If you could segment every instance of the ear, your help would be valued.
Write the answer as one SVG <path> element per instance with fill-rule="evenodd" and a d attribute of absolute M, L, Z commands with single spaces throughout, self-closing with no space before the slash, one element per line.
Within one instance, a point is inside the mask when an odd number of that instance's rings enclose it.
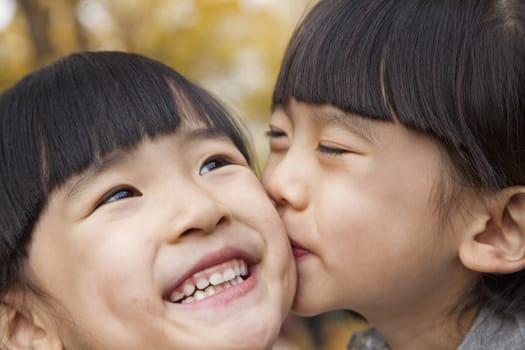
<path fill-rule="evenodd" d="M 472 227 L 477 227 L 465 237 L 460 246 L 459 254 L 462 262 L 468 269 L 484 273 L 513 273 L 525 268 L 525 187 L 518 186 L 506 188 L 496 193 L 486 194 L 486 205 L 481 212 L 476 213 L 474 220 L 477 220 L 478 224 Z"/>
<path fill-rule="evenodd" d="M 58 337 L 53 336 L 52 333 L 48 333 L 37 318 L 33 315 L 25 314 L 4 304 L 0 308 L 2 324 L 0 339 L 0 344 L 5 345 L 7 350 L 62 350 L 63 347 Z"/>

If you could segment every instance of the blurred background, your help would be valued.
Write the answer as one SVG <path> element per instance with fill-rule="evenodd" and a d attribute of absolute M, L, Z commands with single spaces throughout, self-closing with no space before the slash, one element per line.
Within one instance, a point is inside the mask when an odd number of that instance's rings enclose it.
<path fill-rule="evenodd" d="M 296 25 L 316 0 L 0 0 L 0 93 L 30 71 L 70 52 L 88 50 L 120 50 L 140 53 L 158 60 L 172 67 L 222 100 L 249 127 L 261 167 L 267 152 L 267 141 L 264 137 L 270 112 L 270 98 L 281 60 L 288 41 Z M 334 312 L 316 317 L 302 319 L 291 315 L 284 325 L 280 339 L 275 345 L 274 350 L 344 349 L 352 331 L 363 329 L 366 325 L 359 317 L 347 312 Z"/>

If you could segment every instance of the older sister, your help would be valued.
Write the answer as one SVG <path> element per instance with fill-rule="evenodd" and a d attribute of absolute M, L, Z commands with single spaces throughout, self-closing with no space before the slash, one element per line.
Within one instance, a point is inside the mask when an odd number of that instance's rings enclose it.
<path fill-rule="evenodd" d="M 335 309 L 351 309 L 360 313 L 381 332 L 391 349 L 525 349 L 525 0 L 322 0 L 301 23 L 288 47 L 274 93 L 270 128 L 271 150 L 265 174 L 265 186 L 275 202 L 288 231 L 298 267 L 299 281 L 293 310 L 307 316 Z"/>

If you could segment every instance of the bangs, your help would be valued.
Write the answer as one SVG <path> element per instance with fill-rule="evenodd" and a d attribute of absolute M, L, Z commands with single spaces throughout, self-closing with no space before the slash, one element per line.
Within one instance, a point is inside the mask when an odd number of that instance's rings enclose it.
<path fill-rule="evenodd" d="M 286 52 L 273 95 L 272 108 L 287 104 L 290 98 L 313 104 L 331 104 L 345 111 L 367 117 L 389 120 L 396 119 L 408 127 L 446 137 L 452 136 L 446 131 L 462 121 L 469 107 L 480 103 L 487 108 L 504 101 L 490 101 L 489 96 L 503 96 L 503 91 L 516 95 L 516 86 L 524 74 L 517 72 L 517 67 L 523 67 L 523 61 L 510 62 L 516 55 L 508 51 L 509 42 L 523 40 L 517 29 L 512 27 L 512 18 L 508 19 L 504 8 L 498 9 L 497 1 L 464 1 L 448 0 L 437 2 L 422 0 L 405 1 L 391 0 L 375 1 L 321 0 L 296 31 Z M 478 98 L 478 93 L 488 98 Z"/>
<path fill-rule="evenodd" d="M 516 168 L 525 162 L 524 155 L 506 162 L 508 152 L 516 153 L 515 139 L 520 137 L 524 119 L 515 120 L 525 109 L 525 88 L 523 81 L 525 74 L 525 59 L 523 18 L 515 14 L 523 13 L 523 5 L 516 1 L 399 0 L 357 1 L 343 0 L 320 1 L 310 12 L 296 31 L 287 49 L 275 87 L 271 109 L 286 105 L 292 97 L 299 101 L 316 104 L 330 104 L 344 111 L 375 119 L 399 122 L 407 127 L 437 138 L 443 145 L 468 182 L 483 187 L 497 187 L 518 182 L 499 170 Z M 501 147 L 485 147 L 493 142 L 501 142 Z M 507 127 L 516 123 L 520 124 L 508 131 Z M 492 169 L 481 175 L 480 169 Z"/>
<path fill-rule="evenodd" d="M 337 0 L 319 2 L 295 33 L 284 59 L 272 101 L 272 108 L 286 104 L 291 97 L 300 101 L 317 104 L 331 104 L 345 111 L 367 117 L 385 120 L 398 120 L 403 124 L 421 131 L 441 132 L 430 124 L 436 114 L 447 113 L 444 106 L 455 106 L 451 92 L 456 92 L 449 78 L 459 73 L 450 70 L 465 63 L 465 33 L 461 30 L 448 30 L 464 19 L 468 6 L 462 9 L 458 8 L 465 2 L 443 1 L 438 5 L 430 1 L 357 1 Z M 458 18 L 450 17 L 459 12 Z M 446 7 L 458 7 L 452 10 Z"/>
<path fill-rule="evenodd" d="M 32 86 L 26 89 L 32 92 L 33 119 L 35 126 L 28 129 L 36 133 L 31 137 L 37 142 L 33 145 L 39 150 L 43 174 L 41 181 L 47 192 L 64 183 L 72 174 L 83 171 L 94 162 L 117 149 L 128 149 L 138 144 L 146 135 L 152 137 L 160 133 L 166 133 L 176 130 L 181 123 L 182 117 L 178 112 L 175 100 L 161 67 L 155 67 L 156 74 L 152 74 L 149 64 L 141 60 L 122 60 L 101 56 L 96 60 L 91 60 L 89 55 L 74 55 L 45 68 L 40 74 L 45 74 L 47 79 L 38 79 L 34 83 L 42 86 Z"/>
<path fill-rule="evenodd" d="M 47 117 L 34 120 L 39 125 L 34 130 L 40 134 L 34 136 L 39 142 L 44 173 L 43 184 L 49 191 L 61 184 L 73 174 L 83 171 L 95 161 L 118 149 L 128 149 L 134 147 L 147 136 L 151 138 L 176 131 L 182 124 L 198 119 L 208 127 L 223 132 L 232 139 L 237 146 L 243 148 L 233 122 L 224 108 L 203 90 L 197 87 L 169 68 L 157 62 L 135 55 L 112 53 L 97 53 L 94 61 L 90 54 L 77 54 L 50 67 L 49 81 L 43 86 L 30 90 L 43 92 L 35 100 L 35 109 Z"/>
<path fill-rule="evenodd" d="M 296 31 L 290 43 L 284 58 L 273 95 L 272 109 L 287 104 L 291 97 L 299 101 L 317 104 L 330 104 L 348 112 L 375 118 L 388 119 L 389 115 L 382 93 L 382 66 L 389 33 L 393 25 L 393 10 L 396 2 L 336 1 L 320 1 L 310 12 Z"/>

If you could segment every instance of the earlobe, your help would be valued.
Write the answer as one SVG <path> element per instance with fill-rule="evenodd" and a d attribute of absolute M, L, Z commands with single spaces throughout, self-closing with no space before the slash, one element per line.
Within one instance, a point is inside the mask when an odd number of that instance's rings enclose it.
<path fill-rule="evenodd" d="M 4 305 L 0 308 L 2 314 L 1 345 L 5 344 L 9 350 L 27 350 L 31 349 L 46 350 L 59 350 L 63 349 L 60 343 L 50 337 L 46 331 L 32 315 L 26 315 L 21 312 Z"/>
<path fill-rule="evenodd" d="M 45 331 L 39 327 L 38 327 L 30 320 L 25 316 L 18 312 L 16 312 L 11 320 L 12 324 L 11 326 L 12 332 L 9 338 L 9 343 L 16 349 L 31 349 L 34 342 L 41 339 L 45 337 Z"/>
<path fill-rule="evenodd" d="M 484 273 L 513 273 L 525 268 L 525 187 L 518 186 L 506 188 L 496 193 L 487 195 L 485 215 L 481 215 L 483 221 L 478 228 L 465 238 L 460 247 L 460 259 L 465 266 L 472 270 Z"/>

